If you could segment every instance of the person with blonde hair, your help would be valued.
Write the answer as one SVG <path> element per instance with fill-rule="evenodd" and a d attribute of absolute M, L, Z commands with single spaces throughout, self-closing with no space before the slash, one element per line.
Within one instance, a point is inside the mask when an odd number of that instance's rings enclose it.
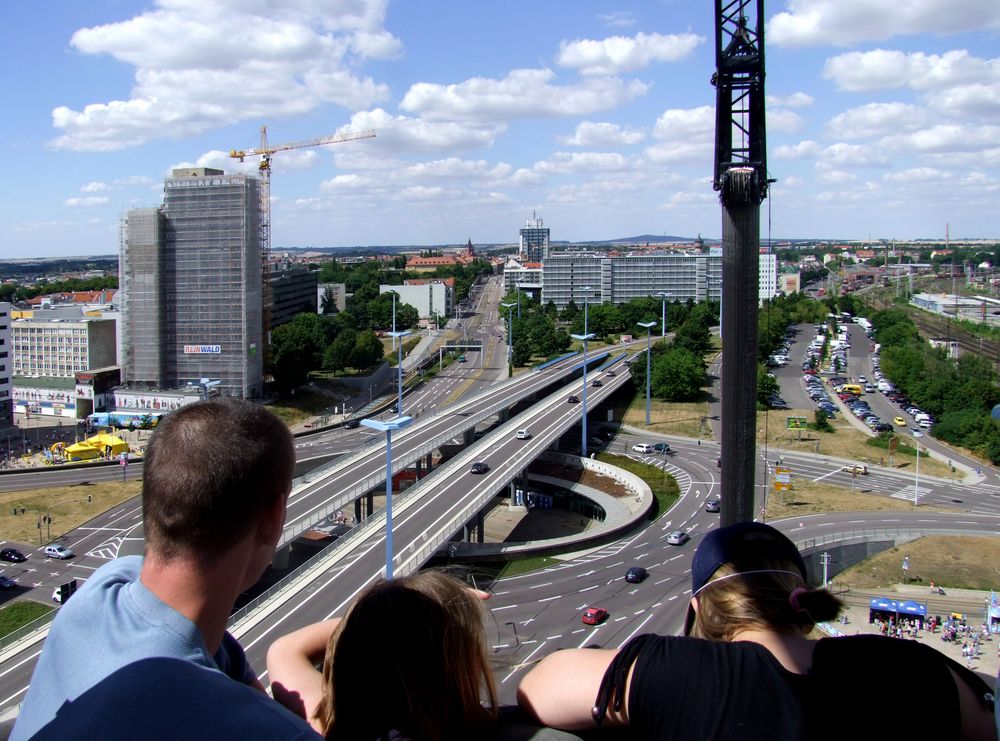
<path fill-rule="evenodd" d="M 760 739 L 819 739 L 857 735 L 879 722 L 901 737 L 995 739 L 992 691 L 975 675 L 925 644 L 867 635 L 813 640 L 809 637 L 816 623 L 835 619 L 842 605 L 829 591 L 808 587 L 805 564 L 794 544 L 776 528 L 751 521 L 716 529 L 704 536 L 692 562 L 692 594 L 682 636 L 638 635 L 617 650 L 573 649 L 558 651 L 546 657 L 522 679 L 517 693 L 520 705 L 543 724 L 570 730 L 628 726 L 637 738 Z M 935 707 L 929 714 L 914 708 L 912 679 L 935 688 Z M 872 692 L 872 678 L 878 675 L 885 677 Z"/>
<path fill-rule="evenodd" d="M 267 663 L 273 697 L 305 719 L 328 739 L 411 739 L 415 741 L 438 741 L 482 737 L 497 719 L 496 687 L 487 661 L 482 602 L 489 594 L 470 589 L 457 579 L 440 571 L 429 571 L 373 584 L 361 594 L 345 616 L 314 624 L 280 638 L 269 648 Z"/>

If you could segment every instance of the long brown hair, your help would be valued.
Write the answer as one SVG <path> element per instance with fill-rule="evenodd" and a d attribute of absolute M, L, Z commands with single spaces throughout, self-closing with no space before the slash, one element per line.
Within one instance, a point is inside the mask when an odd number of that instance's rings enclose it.
<path fill-rule="evenodd" d="M 495 719 L 497 703 L 493 677 L 486 656 L 483 611 L 480 601 L 457 579 L 442 572 L 430 571 L 372 585 L 360 596 L 331 637 L 323 664 L 324 695 L 316 714 L 327 739 L 373 739 L 387 737 L 391 730 L 415 741 L 441 741 L 474 737 Z"/>

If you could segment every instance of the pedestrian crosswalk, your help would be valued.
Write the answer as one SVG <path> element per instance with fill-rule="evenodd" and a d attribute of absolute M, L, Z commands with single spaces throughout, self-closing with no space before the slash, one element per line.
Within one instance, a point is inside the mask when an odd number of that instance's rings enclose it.
<path fill-rule="evenodd" d="M 922 486 L 916 487 L 911 484 L 891 494 L 892 498 L 900 499 L 906 501 L 913 502 L 915 498 L 918 503 L 928 495 L 933 493 L 932 489 Z"/>

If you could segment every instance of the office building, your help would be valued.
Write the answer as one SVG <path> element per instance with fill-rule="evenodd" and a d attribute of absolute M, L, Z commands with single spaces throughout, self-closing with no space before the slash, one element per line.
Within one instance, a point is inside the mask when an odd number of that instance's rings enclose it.
<path fill-rule="evenodd" d="M 12 362 L 11 315 L 11 304 L 4 302 L 0 302 L 0 438 L 9 438 L 15 431 L 13 408 Z"/>
<path fill-rule="evenodd" d="M 13 375 L 71 378 L 79 371 L 116 365 L 116 321 L 111 318 L 83 316 L 77 307 L 67 307 L 67 311 L 53 310 L 33 311 L 31 317 L 11 321 L 11 340 L 13 347 Z M 66 316 L 71 311 L 75 316 Z"/>
<path fill-rule="evenodd" d="M 397 301 L 413 306 L 421 319 L 430 319 L 436 316 L 443 318 L 448 318 L 454 315 L 454 278 L 435 280 L 408 280 L 402 285 L 380 285 L 380 293 L 394 292 L 398 294 Z"/>
<path fill-rule="evenodd" d="M 553 254 L 542 264 L 542 303 L 546 305 L 551 301 L 561 310 L 572 300 L 579 308 L 585 302 L 623 304 L 635 298 L 653 296 L 665 291 L 672 301 L 719 301 L 721 297 L 722 275 L 722 258 L 720 250 L 713 250 L 707 254 L 659 253 L 641 253 L 613 256 L 589 254 Z M 760 254 L 762 280 L 758 283 L 760 301 L 776 296 L 776 260 L 774 254 Z"/>
<path fill-rule="evenodd" d="M 540 262 L 548 257 L 550 233 L 549 228 L 543 226 L 543 219 L 536 218 L 534 212 L 532 218 L 527 220 L 524 227 L 519 231 L 519 258 L 527 262 Z"/>
<path fill-rule="evenodd" d="M 296 314 L 307 312 L 315 314 L 317 310 L 317 296 L 318 272 L 302 267 L 294 267 L 281 270 L 273 270 L 269 272 L 272 299 L 271 326 L 272 330 L 292 320 Z"/>
<path fill-rule="evenodd" d="M 254 399 L 262 395 L 262 274 L 259 232 L 260 223 L 259 180 L 246 175 L 226 175 L 221 171 L 208 168 L 177 169 L 165 180 L 163 207 L 131 210 L 124 216 L 120 264 L 120 299 L 123 318 L 122 376 L 126 388 L 154 392 L 181 388 L 207 379 L 218 380 L 221 394 Z"/>
<path fill-rule="evenodd" d="M 346 307 L 346 285 L 342 283 L 325 283 L 317 285 L 317 311 L 324 314 L 324 297 L 329 293 L 329 298 L 337 311 L 344 311 Z M 335 313 L 328 308 L 326 313 Z"/>

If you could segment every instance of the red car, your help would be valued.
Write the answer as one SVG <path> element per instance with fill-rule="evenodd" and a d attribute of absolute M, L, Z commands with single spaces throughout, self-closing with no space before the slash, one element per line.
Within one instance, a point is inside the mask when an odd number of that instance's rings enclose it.
<path fill-rule="evenodd" d="M 598 625 L 608 618 L 609 613 L 606 609 L 598 607 L 590 607 L 583 613 L 582 620 L 583 623 L 589 625 Z"/>

